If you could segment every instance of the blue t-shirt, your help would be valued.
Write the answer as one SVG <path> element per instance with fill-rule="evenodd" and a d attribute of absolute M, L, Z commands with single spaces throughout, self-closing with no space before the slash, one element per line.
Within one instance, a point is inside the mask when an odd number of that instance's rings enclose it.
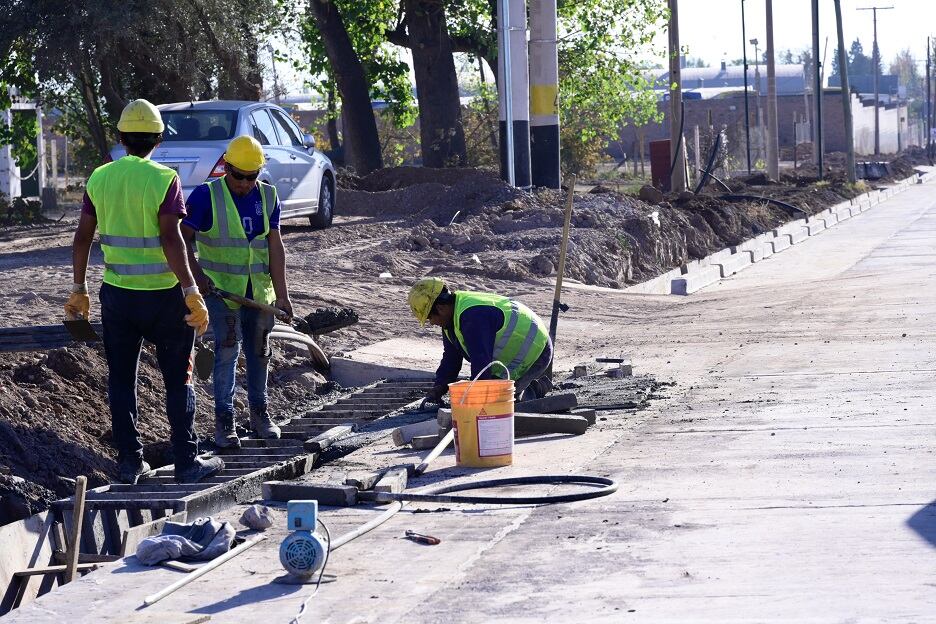
<path fill-rule="evenodd" d="M 259 189 L 255 186 L 248 195 L 242 196 L 231 194 L 239 215 L 248 241 L 263 233 L 263 226 L 262 197 Z M 194 189 L 186 202 L 188 215 L 181 221 L 195 231 L 206 232 L 211 229 L 213 222 L 212 208 L 209 188 L 207 184 L 201 184 Z M 279 230 L 281 207 L 281 203 L 277 197 L 277 201 L 270 215 L 269 221 L 271 230 Z"/>

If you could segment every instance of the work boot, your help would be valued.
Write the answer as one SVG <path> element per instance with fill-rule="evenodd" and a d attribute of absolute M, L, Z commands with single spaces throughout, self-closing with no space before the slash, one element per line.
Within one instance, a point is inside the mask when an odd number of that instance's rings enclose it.
<path fill-rule="evenodd" d="M 281 431 L 279 427 L 272 422 L 272 420 L 268 414 L 266 406 L 260 407 L 250 406 L 250 422 L 251 428 L 261 439 L 278 439 L 281 435 Z"/>
<path fill-rule="evenodd" d="M 220 448 L 241 448 L 240 440 L 237 434 L 235 419 L 233 414 L 216 414 L 215 419 L 215 427 L 214 440 L 216 445 Z"/>
<path fill-rule="evenodd" d="M 206 458 L 195 457 L 191 464 L 181 469 L 177 467 L 175 471 L 175 483 L 194 483 L 220 472 L 224 467 L 224 463 L 219 457 L 211 456 Z"/>
<path fill-rule="evenodd" d="M 118 463 L 118 479 L 122 484 L 135 485 L 140 477 L 151 470 L 150 465 L 141 458 L 133 457 L 121 459 Z"/>

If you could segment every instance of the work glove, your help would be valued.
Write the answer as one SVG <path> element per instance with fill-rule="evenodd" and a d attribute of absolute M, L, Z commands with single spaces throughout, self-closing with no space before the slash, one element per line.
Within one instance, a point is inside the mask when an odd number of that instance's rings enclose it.
<path fill-rule="evenodd" d="M 277 298 L 274 303 L 274 307 L 278 308 L 287 314 L 288 316 L 287 322 L 291 322 L 293 318 L 293 310 L 292 306 L 291 301 L 288 296 L 287 297 Z"/>
<path fill-rule="evenodd" d="M 64 306 L 65 315 L 67 320 L 89 319 L 90 313 L 90 298 L 85 286 L 76 285 L 71 293 L 67 302 Z"/>
<path fill-rule="evenodd" d="M 195 292 L 185 296 L 185 301 L 186 305 L 190 311 L 190 314 L 185 315 L 184 319 L 189 326 L 195 328 L 198 336 L 203 335 L 207 330 L 209 319 L 208 311 L 201 293 Z"/>
<path fill-rule="evenodd" d="M 426 395 L 424 402 L 427 403 L 442 404 L 442 398 L 448 390 L 447 386 L 443 385 L 435 385 Z"/>

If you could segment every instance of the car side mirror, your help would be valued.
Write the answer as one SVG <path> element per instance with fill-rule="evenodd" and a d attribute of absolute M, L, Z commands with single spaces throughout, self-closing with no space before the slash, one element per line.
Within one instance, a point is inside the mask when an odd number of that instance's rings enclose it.
<path fill-rule="evenodd" d="M 307 133 L 303 135 L 303 144 L 305 148 L 311 149 L 315 149 L 315 140 L 313 135 Z"/>

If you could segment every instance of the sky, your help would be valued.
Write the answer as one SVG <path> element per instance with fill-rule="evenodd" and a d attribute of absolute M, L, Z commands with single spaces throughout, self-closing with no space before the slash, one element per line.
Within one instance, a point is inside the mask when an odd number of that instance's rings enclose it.
<path fill-rule="evenodd" d="M 878 11 L 878 40 L 885 72 L 897 52 L 908 47 L 920 63 L 919 70 L 923 73 L 926 54 L 926 37 L 936 35 L 936 0 L 842 0 L 843 28 L 846 46 L 859 37 L 867 55 L 871 56 L 873 36 L 872 11 L 858 11 L 858 7 L 891 6 L 895 9 Z M 741 0 L 679 0 L 680 42 L 690 56 L 703 58 L 710 66 L 717 66 L 724 57 L 729 61 L 742 57 Z M 778 54 L 787 48 L 797 51 L 811 46 L 811 0 L 773 0 L 775 46 Z M 748 40 L 757 38 L 761 52 L 766 44 L 765 0 L 745 0 L 746 35 Z M 837 44 L 834 4 L 832 0 L 820 0 L 820 51 L 824 48 L 828 36 L 827 64 L 831 69 L 831 59 Z M 748 45 L 748 60 L 754 59 L 754 46 Z M 665 46 L 665 35 L 660 42 Z"/>

